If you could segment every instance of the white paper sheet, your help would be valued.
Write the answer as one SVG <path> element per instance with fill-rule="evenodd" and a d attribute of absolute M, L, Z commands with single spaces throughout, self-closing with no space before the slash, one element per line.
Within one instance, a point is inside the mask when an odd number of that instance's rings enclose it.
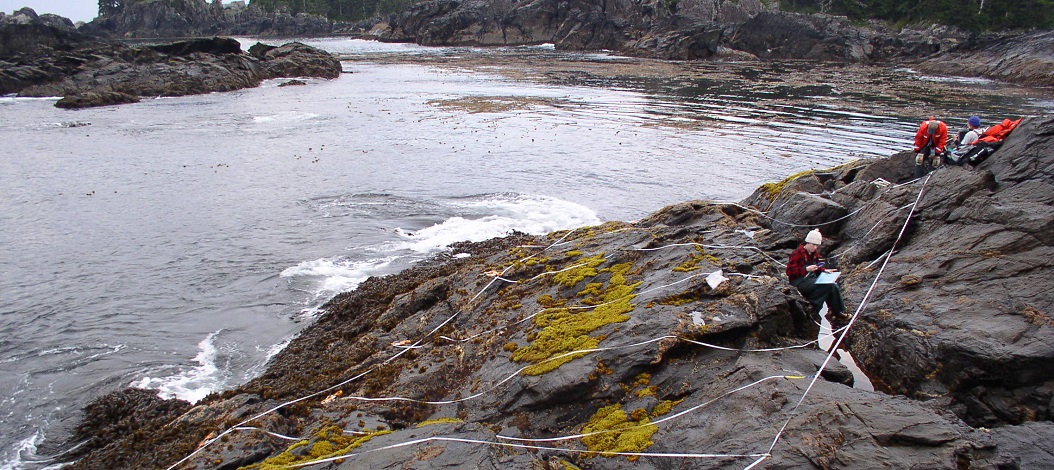
<path fill-rule="evenodd" d="M 819 274 L 816 284 L 828 284 L 835 283 L 839 276 L 840 276 L 840 272 L 826 272 L 826 271 Z"/>

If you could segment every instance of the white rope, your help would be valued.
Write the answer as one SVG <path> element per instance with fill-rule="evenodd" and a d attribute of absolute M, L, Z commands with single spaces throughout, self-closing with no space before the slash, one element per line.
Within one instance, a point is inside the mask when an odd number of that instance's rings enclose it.
<path fill-rule="evenodd" d="M 445 437 L 428 437 L 394 444 L 378 448 L 328 458 L 288 465 L 288 468 L 298 468 L 333 462 L 371 453 L 431 442 L 451 442 L 488 445 L 515 448 L 585 454 L 597 454 L 607 456 L 622 456 L 680 458 L 750 458 L 761 456 L 764 454 L 715 454 L 693 453 L 655 453 L 633 452 L 598 451 L 579 449 L 571 449 L 522 444 L 472 439 Z"/>
<path fill-rule="evenodd" d="M 280 404 L 245 420 L 225 430 L 199 447 L 191 453 L 167 468 L 167 470 L 171 470 L 188 460 L 228 434 L 236 427 L 241 427 L 252 421 L 267 415 L 287 406 L 327 393 L 354 381 L 372 372 L 375 367 L 337 384 L 310 394 Z M 460 315 L 461 311 L 457 311 L 438 326 L 410 345 L 383 362 L 382 365 L 390 362 L 418 346 L 426 339 Z M 498 280 L 497 276 L 489 282 L 471 298 L 467 304 L 471 304 L 491 286 Z M 569 231 L 550 246 L 555 246 L 577 230 L 577 228 Z M 536 254 L 518 260 L 522 263 L 537 255 Z M 510 265 L 501 272 L 502 275 L 514 266 Z"/>
<path fill-rule="evenodd" d="M 514 443 L 461 438 L 433 437 L 407 441 L 368 450 L 294 464 L 288 467 L 297 468 L 327 463 L 375 452 L 394 449 L 433 441 L 477 444 L 571 453 L 597 454 L 607 456 L 628 456 L 662 458 L 763 458 L 769 454 L 672 453 L 601 451 L 540 446 L 526 443 L 533 442 L 543 442 L 547 443 L 576 440 L 596 435 L 623 432 L 637 428 L 662 424 L 698 410 L 726 397 L 774 379 L 802 379 L 810 377 L 803 375 L 772 375 L 733 389 L 695 406 L 653 422 L 624 428 L 547 438 L 524 438 L 500 435 L 495 435 L 497 439 Z"/>
<path fill-rule="evenodd" d="M 864 206 L 848 213 L 844 216 L 825 222 L 810 224 L 798 224 L 781 221 L 771 216 L 766 213 L 750 207 L 744 206 L 736 202 L 716 202 L 715 200 L 714 204 L 721 205 L 728 205 L 738 207 L 742 209 L 762 216 L 768 219 L 774 223 L 778 223 L 790 227 L 801 228 L 818 227 L 833 224 L 849 218 L 864 209 Z"/>
<path fill-rule="evenodd" d="M 692 407 L 650 423 L 642 424 L 619 429 L 606 430 L 587 433 L 546 438 L 524 438 L 500 435 L 496 435 L 496 438 L 506 440 L 526 442 L 555 442 L 579 439 L 596 435 L 627 431 L 627 430 L 656 425 L 675 419 L 707 406 L 721 399 L 771 380 L 780 378 L 791 379 L 803 379 L 809 377 L 804 375 L 773 375 L 755 381 L 746 385 L 735 388 L 718 396 Z"/>
<path fill-rule="evenodd" d="M 748 470 L 754 468 L 770 455 L 794 417 L 796 412 L 816 383 L 818 379 L 835 354 L 838 348 L 867 304 L 892 256 L 888 256 L 877 273 L 874 280 L 865 294 L 851 318 L 835 341 L 816 375 L 811 381 L 799 400 L 790 411 L 790 415 L 773 440 L 766 455 L 759 458 L 743 470 Z M 925 192 L 926 186 L 932 175 L 932 172 L 925 178 L 914 203 L 898 235 L 890 249 L 890 253 L 893 252 L 905 233 L 915 211 Z"/>
<path fill-rule="evenodd" d="M 285 439 L 295 439 L 290 437 L 245 425 L 249 422 L 260 418 L 287 406 L 318 396 L 341 387 L 372 372 L 376 368 L 372 368 L 330 387 L 296 399 L 285 402 L 245 420 L 230 428 L 206 442 L 193 452 L 169 467 L 168 470 L 172 470 L 234 430 L 256 430 Z M 682 341 L 722 350 L 748 352 L 768 352 L 807 347 L 819 341 L 818 339 L 805 344 L 782 348 L 768 348 L 752 350 L 729 348 L 672 336 L 665 336 L 659 338 L 629 345 L 574 351 L 549 358 L 539 363 L 557 360 L 572 355 L 617 349 L 629 347 L 635 347 L 668 338 L 676 338 Z M 660 456 L 689 458 L 716 457 L 761 457 L 748 468 L 752 468 L 771 454 L 660 454 L 644 453 L 600 452 L 605 455 L 646 456 Z M 355 397 L 347 397 L 366 401 L 395 400 L 434 404 L 442 404 L 455 403 L 478 397 L 502 385 L 518 375 L 525 369 L 537 364 L 533 364 L 523 368 L 494 385 L 491 389 L 460 400 L 437 402 L 428 402 L 399 397 L 377 398 Z M 382 364 L 387 364 L 413 349 L 417 349 L 428 338 L 451 322 L 463 312 L 458 311 L 409 346 L 404 347 L 397 353 L 385 360 Z M 837 219 L 819 224 L 807 225 L 793 224 L 780 221 L 760 211 L 731 202 L 717 202 L 714 204 L 732 205 L 757 214 L 784 225 L 795 227 L 814 227 L 831 224 L 845 219 L 859 212 L 861 208 Z M 715 245 L 706 245 L 695 243 L 686 244 L 672 244 L 664 247 L 644 249 L 635 249 L 639 251 L 649 251 L 676 246 L 696 245 L 711 249 L 749 249 L 757 251 L 770 260 L 782 266 L 786 266 L 757 247 L 749 246 Z M 500 445 L 544 450 L 548 448 L 462 439 L 446 438 L 430 438 L 387 447 L 393 448 L 431 440 L 441 440 L 457 442 L 475 442 L 483 444 Z M 466 303 L 471 304 L 496 282 L 519 283 L 520 281 L 511 280 L 504 277 L 505 273 L 515 265 L 509 265 L 497 274 Z M 617 302 L 634 295 L 638 295 L 669 287 L 690 280 L 703 274 L 696 274 L 669 284 L 650 289 L 599 305 L 583 307 L 567 307 L 571 309 L 586 309 L 595 308 Z M 546 248 L 543 248 L 541 252 L 569 243 L 563 241 L 578 229 L 572 229 Z M 843 331 L 831 351 L 835 349 L 847 332 L 849 327 L 857 317 L 864 303 L 860 307 Z M 292 466 L 296 467 L 319 464 L 360 454 L 350 454 L 343 457 L 329 459 Z M 559 271 L 542 273 L 527 280 L 532 281 L 544 276 L 576 268 L 583 265 L 579 264 Z M 808 388 L 792 411 L 796 410 L 817 379 L 819 372 L 813 379 Z M 761 277 L 737 273 L 727 273 L 727 275 L 754 278 Z M 517 324 L 527 320 L 545 311 L 543 310 L 512 324 Z M 782 428 L 770 448 L 770 453 L 783 431 Z M 827 358 L 821 367 L 821 372 L 831 358 L 832 352 Z M 520 260 L 521 264 L 537 255 L 530 255 Z M 537 245 L 522 245 L 526 248 L 537 248 Z M 439 337 L 453 341 L 459 341 L 445 336 Z M 573 451 L 566 449 L 550 449 L 548 450 Z M 772 376 L 763 380 L 785 376 Z M 674 416 L 680 416 L 686 412 L 682 412 Z M 592 453 L 594 451 L 576 451 Z M 481 336 L 476 335 L 468 339 Z M 790 420 L 789 418 L 784 430 Z M 920 199 L 922 194 L 920 190 Z"/>
<path fill-rule="evenodd" d="M 771 261 L 781 266 L 785 266 L 785 264 L 777 260 L 763 251 L 759 247 L 747 245 L 719 245 L 703 244 L 695 242 L 685 242 L 683 243 L 676 243 L 650 248 L 632 248 L 628 251 L 653 251 L 675 247 L 688 246 L 696 246 L 708 249 L 746 249 L 756 251 Z"/>
<path fill-rule="evenodd" d="M 665 335 L 659 337 L 624 345 L 573 350 L 550 357 L 538 362 L 520 368 L 488 388 L 469 396 L 459 399 L 435 401 L 420 400 L 404 397 L 369 397 L 353 396 L 341 397 L 345 400 L 353 400 L 371 402 L 381 402 L 396 401 L 430 405 L 442 405 L 462 403 L 481 397 L 493 391 L 522 374 L 523 371 L 537 365 L 574 356 L 580 356 L 594 353 L 636 348 L 659 342 L 668 339 L 673 339 L 713 349 L 720 350 L 745 353 L 772 352 L 806 348 L 818 343 L 820 339 L 812 340 L 807 343 L 777 348 L 733 348 L 697 341 L 674 335 Z"/>

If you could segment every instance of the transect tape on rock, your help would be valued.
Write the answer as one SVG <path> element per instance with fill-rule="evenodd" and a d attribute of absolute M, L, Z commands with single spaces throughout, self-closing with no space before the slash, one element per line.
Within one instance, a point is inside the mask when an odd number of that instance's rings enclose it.
<path fill-rule="evenodd" d="M 650 424 L 661 423 L 684 415 L 734 393 L 770 380 L 781 378 L 788 379 L 812 378 L 811 383 L 790 413 L 791 417 L 775 437 L 768 452 L 761 454 L 672 453 L 616 452 L 602 452 L 606 455 L 616 455 L 685 458 L 757 458 L 748 468 L 752 468 L 769 457 L 798 407 L 804 400 L 853 323 L 865 306 L 870 289 L 847 326 L 833 332 L 841 332 L 823 364 L 815 375 L 774 375 L 735 389 L 718 397 Z M 168 468 L 173 469 L 233 431 L 257 431 L 288 440 L 293 438 L 250 426 L 246 426 L 247 423 L 295 403 L 327 393 L 363 377 L 374 370 L 370 369 L 344 381 L 320 391 L 280 404 L 231 427 L 204 443 L 196 450 Z M 480 440 L 434 437 L 316 461 L 304 462 L 293 467 L 299 467 L 325 463 L 375 451 L 431 441 L 461 442 L 577 453 L 596 452 L 584 450 L 541 447 Z M 550 361 L 577 354 L 637 347 L 667 339 L 674 339 L 710 348 L 743 352 L 770 352 L 808 347 L 816 343 L 819 339 L 802 344 L 788 347 L 755 349 L 741 349 L 729 348 L 673 336 L 665 336 L 628 345 L 572 351 L 545 360 Z M 519 370 L 482 392 L 458 400 L 426 401 L 400 397 L 348 397 L 344 398 L 365 401 L 405 401 L 436 405 L 457 403 L 481 397 L 517 377 L 527 366 Z M 400 351 L 384 361 L 385 365 L 409 351 L 419 347 L 422 342 L 461 315 L 459 310 L 417 341 L 403 340 L 393 343 Z M 663 289 L 704 275 L 708 285 L 714 289 L 728 279 L 722 271 L 718 271 L 693 275 L 669 284 L 645 290 L 640 293 Z M 514 265 L 510 265 L 501 271 L 487 271 L 484 275 L 493 278 L 469 301 L 469 305 L 480 297 L 494 282 L 522 283 L 526 281 L 513 281 L 502 276 Z M 650 251 L 678 246 L 702 246 L 721 249 L 750 249 L 766 254 L 756 246 L 704 245 L 695 243 L 679 243 L 657 248 L 630 248 L 636 251 Z M 499 439 L 542 442 L 571 440 L 612 431 L 597 432 L 541 439 L 518 438 L 498 435 Z M 521 262 L 538 255 L 558 245 L 575 231 L 571 230 L 557 241 L 535 254 L 525 258 Z M 444 336 L 439 338 L 457 342 L 504 330 L 499 328 L 459 340 Z M 532 281 L 561 271 L 542 273 L 527 280 Z M 924 192 L 927 177 L 913 207 L 917 205 Z M 523 322 L 542 312 L 538 312 L 505 327 Z M 758 277 L 739 273 L 727 273 L 731 276 Z M 601 305 L 581 307 L 568 307 L 578 309 L 592 309 Z M 784 265 L 767 255 L 768 260 Z M 903 225 L 906 229 L 911 213 Z M 560 271 L 575 269 L 576 265 Z M 875 284 L 882 274 L 880 269 Z"/>

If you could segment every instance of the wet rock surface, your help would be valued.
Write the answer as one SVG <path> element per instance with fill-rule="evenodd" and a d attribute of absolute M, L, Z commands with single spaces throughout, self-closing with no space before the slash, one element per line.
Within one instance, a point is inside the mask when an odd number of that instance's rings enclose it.
<path fill-rule="evenodd" d="M 431 45 L 510 45 L 551 43 L 564 50 L 611 50 L 625 55 L 677 60 L 721 59 L 730 60 L 805 60 L 862 63 L 880 63 L 892 60 L 941 75 L 978 76 L 1031 86 L 1050 86 L 1054 61 L 1051 32 L 978 35 L 939 25 L 924 29 L 902 28 L 896 31 L 879 24 L 854 25 L 845 17 L 784 12 L 753 0 L 727 1 L 706 0 L 671 2 L 595 2 L 544 0 L 514 4 L 491 2 L 442 0 L 420 3 L 366 35 L 383 40 Z"/>
<path fill-rule="evenodd" d="M 327 52 L 299 43 L 290 43 L 278 47 L 260 45 L 257 54 L 244 53 L 236 39 L 218 37 L 136 46 L 78 35 L 32 17 L 30 10 L 20 18 L 26 18 L 26 24 L 8 20 L 0 21 L 0 33 L 20 38 L 11 46 L 5 46 L 8 54 L 0 54 L 0 94 L 17 93 L 21 96 L 40 97 L 63 96 L 57 106 L 71 108 L 110 105 L 136 102 L 138 97 L 175 96 L 234 90 L 257 86 L 265 79 L 292 77 L 336 78 L 341 72 L 340 62 Z"/>
<path fill-rule="evenodd" d="M 1054 86 L 1054 31 L 1046 31 L 1019 35 L 988 35 L 971 38 L 946 52 L 927 59 L 918 65 L 919 69 L 934 74 L 980 77 L 1032 86 Z"/>
<path fill-rule="evenodd" d="M 934 74 L 989 78 L 1029 86 L 1052 86 L 1054 74 L 1054 31 L 973 34 L 944 26 L 891 29 L 879 23 L 853 24 L 846 17 L 785 12 L 768 3 L 755 0 L 684 0 L 673 2 L 619 0 L 606 2 L 542 0 L 510 3 L 506 2 L 437 0 L 417 3 L 403 12 L 387 18 L 358 23 L 336 23 L 319 16 L 266 11 L 257 6 L 224 7 L 221 2 L 182 0 L 175 2 L 139 2 L 126 5 L 76 29 L 68 19 L 50 15 L 37 16 L 30 8 L 0 17 L 0 47 L 0 57 L 44 44 L 59 48 L 88 35 L 129 38 L 194 37 L 224 35 L 293 37 L 343 34 L 396 42 L 409 42 L 433 46 L 503 46 L 551 43 L 560 50 L 610 50 L 624 55 L 672 60 L 723 60 L 744 61 L 801 60 L 871 64 L 893 61 Z M 39 79 L 50 71 L 46 70 L 23 70 L 13 75 Z"/>
<path fill-rule="evenodd" d="M 911 154 L 859 161 L 765 186 L 739 205 L 691 201 L 667 207 L 635 223 L 615 222 L 542 236 L 521 235 L 453 246 L 451 252 L 396 275 L 371 279 L 327 304 L 324 315 L 277 355 L 263 375 L 236 389 L 212 395 L 174 419 L 163 407 L 187 407 L 156 400 L 133 408 L 156 417 L 134 420 L 141 429 L 181 429 L 181 436 L 82 432 L 92 450 L 71 468 L 167 468 L 233 468 L 244 465 L 326 462 L 334 468 L 435 468 L 442 465 L 482 468 L 558 468 L 566 462 L 583 468 L 742 468 L 763 457 L 769 468 L 865 468 L 879 462 L 894 468 L 1042 468 L 1051 461 L 1052 333 L 1051 257 L 1054 192 L 1054 116 L 1027 118 L 996 153 L 976 168 L 942 167 L 925 179 L 910 182 Z M 869 299 L 851 325 L 845 344 L 882 393 L 851 389 L 839 368 L 819 368 L 830 359 L 816 345 L 819 318 L 785 279 L 782 264 L 809 227 L 787 224 L 784 216 L 822 227 L 825 252 L 837 259 L 844 273 L 841 282 L 851 310 Z M 84 430 L 104 429 L 128 413 L 89 413 Z M 692 455 L 680 458 L 639 456 L 635 453 Z"/>

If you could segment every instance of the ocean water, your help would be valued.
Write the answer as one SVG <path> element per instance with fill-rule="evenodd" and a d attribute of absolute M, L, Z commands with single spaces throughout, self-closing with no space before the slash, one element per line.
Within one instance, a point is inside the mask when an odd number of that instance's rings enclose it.
<path fill-rule="evenodd" d="M 855 158 L 887 155 L 909 147 L 916 118 L 841 110 L 836 98 L 813 106 L 763 107 L 746 90 L 669 92 L 642 83 L 539 84 L 478 71 L 370 60 L 371 54 L 410 55 L 508 54 L 509 50 L 430 48 L 342 39 L 305 41 L 346 56 L 344 75 L 334 81 L 307 79 L 307 86 L 278 87 L 284 80 L 270 81 L 255 89 L 199 96 L 147 99 L 137 104 L 73 111 L 55 109 L 53 99 L 0 98 L 0 390 L 0 469 L 47 468 L 76 424 L 82 407 L 101 394 L 129 385 L 158 391 L 158 395 L 196 401 L 210 393 L 235 386 L 263 372 L 266 362 L 319 313 L 318 308 L 336 293 L 352 289 L 368 277 L 394 273 L 460 240 L 483 240 L 515 230 L 538 234 L 614 220 L 635 220 L 670 204 L 692 199 L 740 200 L 761 184 L 805 169 L 830 167 Z M 1028 113 L 1050 96 L 984 105 L 995 111 Z M 568 55 L 542 46 L 530 52 L 555 61 Z M 702 117 L 713 125 L 686 125 Z"/>

